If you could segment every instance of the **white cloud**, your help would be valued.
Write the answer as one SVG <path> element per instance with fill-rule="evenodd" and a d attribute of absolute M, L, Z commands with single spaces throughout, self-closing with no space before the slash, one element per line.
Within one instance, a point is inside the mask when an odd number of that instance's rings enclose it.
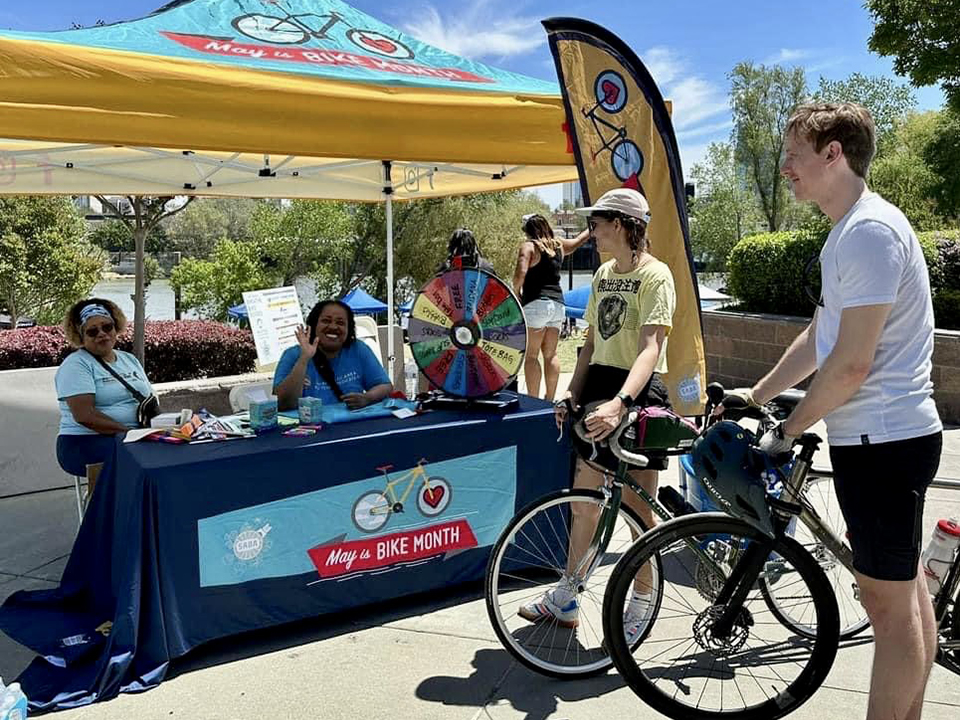
<path fill-rule="evenodd" d="M 402 30 L 426 43 L 458 55 L 472 59 L 509 57 L 529 53 L 545 43 L 546 39 L 538 18 L 516 15 L 481 0 L 474 0 L 471 4 L 450 13 L 445 17 L 434 5 L 424 5 L 414 20 L 403 23 Z"/>
<path fill-rule="evenodd" d="M 657 84 L 661 87 L 674 81 L 679 75 L 683 67 L 683 63 L 673 50 L 662 46 L 650 48 L 640 58 Z"/>
<path fill-rule="evenodd" d="M 797 49 L 781 48 L 779 52 L 769 56 L 761 62 L 765 65 L 784 64 L 790 64 L 794 65 L 807 58 L 811 57 L 815 53 L 811 50 L 807 49 Z"/>

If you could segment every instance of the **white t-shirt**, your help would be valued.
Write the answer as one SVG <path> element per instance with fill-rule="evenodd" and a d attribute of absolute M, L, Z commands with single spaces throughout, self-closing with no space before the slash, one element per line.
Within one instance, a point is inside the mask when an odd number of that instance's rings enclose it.
<path fill-rule="evenodd" d="M 823 304 L 818 310 L 816 324 L 816 346 L 817 366 L 821 367 L 836 344 L 842 309 L 869 305 L 893 304 L 880 336 L 872 367 L 866 379 L 852 398 L 825 418 L 829 443 L 833 445 L 875 444 L 929 435 L 943 429 L 932 396 L 931 370 L 934 341 L 934 321 L 928 272 L 917 237 L 903 213 L 875 193 L 865 193 L 832 229 L 820 254 Z"/>

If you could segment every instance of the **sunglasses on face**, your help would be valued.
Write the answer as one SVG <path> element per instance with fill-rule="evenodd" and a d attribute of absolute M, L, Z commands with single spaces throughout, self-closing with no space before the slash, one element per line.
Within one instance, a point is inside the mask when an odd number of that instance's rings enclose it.
<path fill-rule="evenodd" d="M 107 334 L 113 333 L 115 327 L 114 323 L 105 323 L 96 327 L 89 328 L 85 331 L 85 335 L 90 338 L 95 338 L 99 335 L 101 331 Z"/>

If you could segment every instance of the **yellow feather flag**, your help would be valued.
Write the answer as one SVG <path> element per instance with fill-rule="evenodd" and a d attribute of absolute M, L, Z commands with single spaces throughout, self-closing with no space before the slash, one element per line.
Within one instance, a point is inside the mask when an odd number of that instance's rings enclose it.
<path fill-rule="evenodd" d="M 690 244 L 680 157 L 668 108 L 651 76 L 632 50 L 610 31 L 587 21 L 570 18 L 554 18 L 544 21 L 564 100 L 570 144 L 577 162 L 584 201 L 587 206 L 613 187 L 629 187 L 642 192 L 649 202 L 651 218 L 648 229 L 652 253 L 670 267 L 676 285 L 677 305 L 667 350 L 668 373 L 665 378 L 675 410 L 685 415 L 701 414 L 705 400 L 705 363 L 699 297 Z"/>

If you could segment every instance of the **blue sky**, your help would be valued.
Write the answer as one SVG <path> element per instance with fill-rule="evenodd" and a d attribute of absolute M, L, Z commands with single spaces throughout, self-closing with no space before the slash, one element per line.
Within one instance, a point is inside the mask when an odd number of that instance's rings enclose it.
<path fill-rule="evenodd" d="M 539 20 L 552 16 L 580 16 L 609 28 L 630 45 L 648 66 L 665 96 L 674 102 L 674 119 L 685 171 L 701 159 L 708 143 L 728 139 L 730 131 L 727 73 L 740 61 L 801 66 L 806 70 L 810 89 L 816 88 L 820 76 L 841 80 L 854 72 L 894 77 L 891 60 L 870 53 L 866 45 L 873 25 L 860 0 L 809 0 L 804 4 L 749 0 L 726 2 L 691 0 L 685 3 L 667 3 L 660 0 L 629 0 L 603 4 L 563 0 L 435 0 L 431 2 L 386 2 L 382 0 L 352 0 L 354 6 L 421 39 L 452 52 L 527 75 L 553 80 L 557 79 Z M 165 0 L 41 0 L 37 2 L 3 2 L 0 6 L 0 27 L 19 30 L 65 30 L 74 22 L 89 26 L 99 19 L 109 22 L 139 17 L 163 5 Z M 938 87 L 915 91 L 920 109 L 940 108 L 944 99 Z M 560 189 L 552 188 L 540 192 L 551 205 L 559 205 Z"/>

